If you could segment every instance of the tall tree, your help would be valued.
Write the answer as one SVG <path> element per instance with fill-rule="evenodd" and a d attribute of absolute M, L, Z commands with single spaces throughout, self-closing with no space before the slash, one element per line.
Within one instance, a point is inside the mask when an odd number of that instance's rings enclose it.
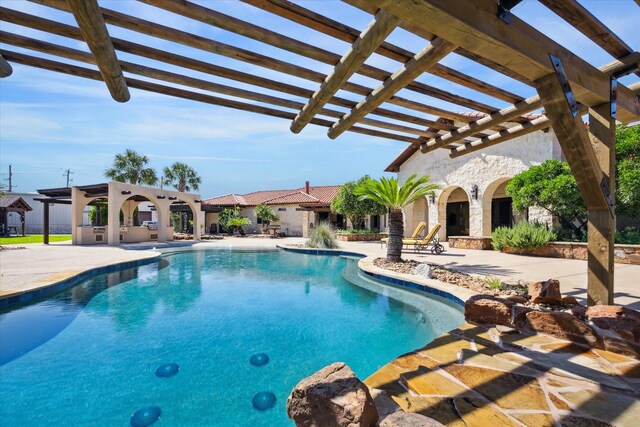
<path fill-rule="evenodd" d="M 429 176 L 423 176 L 418 179 L 416 174 L 412 174 L 405 182 L 402 186 L 399 186 L 397 178 L 393 177 L 388 179 L 383 177 L 378 180 L 369 179 L 364 182 L 355 189 L 355 194 L 364 199 L 372 200 L 381 205 L 386 206 L 389 210 L 389 237 L 387 243 L 387 259 L 390 261 L 401 261 L 402 244 L 402 240 L 404 232 L 403 213 L 402 209 L 408 205 L 423 197 L 434 195 L 434 191 L 440 187 L 435 184 L 429 183 Z"/>
<path fill-rule="evenodd" d="M 364 228 L 364 220 L 367 215 L 380 215 L 386 212 L 386 207 L 370 199 L 362 199 L 355 194 L 355 189 L 371 178 L 367 174 L 356 182 L 352 181 L 342 185 L 338 193 L 331 203 L 331 210 L 338 213 L 346 216 L 350 221 L 354 229 Z"/>
<path fill-rule="evenodd" d="M 154 169 L 145 167 L 149 161 L 148 157 L 140 155 L 136 152 L 130 149 L 126 149 L 124 153 L 116 154 L 114 160 L 113 167 L 106 169 L 105 174 L 106 177 L 115 181 L 136 184 L 156 185 L 158 181 L 157 175 Z"/>
<path fill-rule="evenodd" d="M 195 170 L 186 164 L 181 162 L 176 162 L 169 167 L 165 167 L 163 171 L 164 177 L 163 183 L 166 185 L 170 185 L 177 189 L 180 192 L 187 192 L 192 190 L 197 191 L 202 180 Z"/>
<path fill-rule="evenodd" d="M 633 217 L 640 215 L 640 125 L 633 126 L 619 126 L 616 130 L 616 214 Z"/>

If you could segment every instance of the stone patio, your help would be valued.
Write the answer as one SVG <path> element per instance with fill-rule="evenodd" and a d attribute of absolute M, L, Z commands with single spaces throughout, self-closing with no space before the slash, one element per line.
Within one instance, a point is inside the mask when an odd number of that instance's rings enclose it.
<path fill-rule="evenodd" d="M 515 333 L 501 333 L 495 328 L 485 328 L 466 323 L 460 327 L 441 336 L 425 347 L 399 357 L 383 367 L 365 380 L 373 395 L 381 417 L 400 410 L 424 415 L 449 426 L 571 426 L 638 426 L 640 421 L 640 362 L 635 359 L 606 351 L 582 347 L 570 342 L 543 335 L 527 335 Z"/>

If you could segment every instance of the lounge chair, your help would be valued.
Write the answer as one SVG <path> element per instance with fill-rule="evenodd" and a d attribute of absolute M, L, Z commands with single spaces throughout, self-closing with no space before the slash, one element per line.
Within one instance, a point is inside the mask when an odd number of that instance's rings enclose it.
<path fill-rule="evenodd" d="M 408 246 L 413 246 L 416 252 L 419 252 L 423 250 L 427 250 L 430 246 L 432 254 L 441 254 L 445 250 L 443 245 L 440 244 L 437 235 L 438 232 L 441 227 L 441 225 L 437 223 L 432 228 L 428 234 L 425 238 L 421 240 L 415 239 L 403 239 L 403 245 Z"/>
<path fill-rule="evenodd" d="M 411 236 L 406 239 L 414 240 L 418 239 L 418 237 L 422 232 L 426 226 L 426 222 L 422 221 L 423 222 L 420 222 Z M 385 244 L 387 243 L 388 239 L 389 238 L 382 238 L 381 241 L 381 247 Z"/>

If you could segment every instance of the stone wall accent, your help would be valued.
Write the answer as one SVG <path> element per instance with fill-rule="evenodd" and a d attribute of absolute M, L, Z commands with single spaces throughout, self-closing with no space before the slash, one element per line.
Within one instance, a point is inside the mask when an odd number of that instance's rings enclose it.
<path fill-rule="evenodd" d="M 491 250 L 493 249 L 491 237 L 483 236 L 478 237 L 472 236 L 450 236 L 448 239 L 449 247 L 454 248 L 462 249 L 479 250 Z"/>
<path fill-rule="evenodd" d="M 504 247 L 503 252 L 511 254 L 531 256 L 549 257 L 586 260 L 588 252 L 586 243 L 570 242 L 552 242 L 542 247 L 525 249 L 521 248 Z M 640 265 L 640 245 L 615 245 L 614 250 L 614 263 L 620 263 Z"/>
<path fill-rule="evenodd" d="M 287 401 L 287 414 L 298 426 L 313 427 L 374 427 L 377 423 L 379 416 L 375 405 L 368 388 L 359 380 L 348 366 L 341 362 L 336 362 L 322 369 L 299 382 L 292 391 Z"/>
<path fill-rule="evenodd" d="M 388 236 L 384 233 L 358 234 L 343 234 L 337 233 L 337 240 L 342 241 L 378 241 Z"/>

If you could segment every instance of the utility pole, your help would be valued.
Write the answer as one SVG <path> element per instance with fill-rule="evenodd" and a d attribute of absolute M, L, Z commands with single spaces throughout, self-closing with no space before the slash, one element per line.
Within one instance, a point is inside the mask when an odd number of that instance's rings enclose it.
<path fill-rule="evenodd" d="M 12 166 L 10 163 L 9 168 L 9 176 L 8 180 L 9 184 L 8 189 L 9 192 L 12 192 Z"/>
<path fill-rule="evenodd" d="M 69 170 L 71 169 L 68 169 L 63 172 L 62 176 L 66 176 L 66 186 L 68 189 L 70 182 L 70 175 L 74 173 Z"/>

